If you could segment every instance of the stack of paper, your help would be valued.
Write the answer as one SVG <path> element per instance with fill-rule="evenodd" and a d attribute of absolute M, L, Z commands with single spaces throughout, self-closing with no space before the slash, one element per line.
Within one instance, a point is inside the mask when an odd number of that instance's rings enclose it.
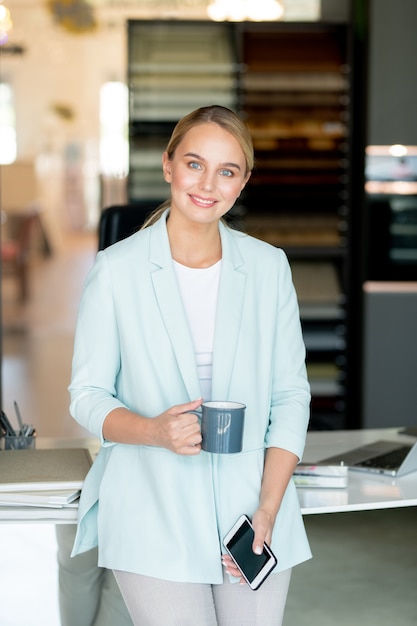
<path fill-rule="evenodd" d="M 61 508 L 62 507 L 70 504 L 79 498 L 81 491 L 79 488 L 74 490 L 48 490 L 33 492 L 29 491 L 9 492 L 0 492 L 0 506 L 25 506 Z"/>
<path fill-rule="evenodd" d="M 83 448 L 65 448 L 61 449 L 49 449 L 9 450 L 0 452 L 0 507 L 4 513 L 3 507 L 30 507 L 53 508 L 74 507 L 79 496 L 86 476 L 92 464 L 92 459 L 88 450 Z"/>
<path fill-rule="evenodd" d="M 348 467 L 343 465 L 311 465 L 302 463 L 298 465 L 293 474 L 293 480 L 297 487 L 318 488 L 343 488 L 347 487 L 348 477 Z"/>

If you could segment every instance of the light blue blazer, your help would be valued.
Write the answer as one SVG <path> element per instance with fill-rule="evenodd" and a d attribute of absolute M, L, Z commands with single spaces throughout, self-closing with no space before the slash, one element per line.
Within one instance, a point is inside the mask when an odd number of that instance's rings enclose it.
<path fill-rule="evenodd" d="M 168 240 L 165 215 L 156 224 L 99 253 L 95 265 L 87 278 L 80 306 L 76 332 L 71 385 L 71 413 L 82 426 L 101 439 L 103 445 L 85 481 L 80 504 L 78 526 L 73 555 L 99 545 L 99 565 L 181 582 L 222 583 L 221 540 L 242 512 L 252 516 L 258 505 L 265 449 L 270 446 L 285 448 L 302 458 L 309 415 L 310 396 L 305 367 L 305 351 L 300 326 L 298 306 L 287 259 L 281 250 L 220 224 L 222 255 L 213 356 L 212 399 L 239 401 L 247 405 L 243 449 L 240 454 L 218 455 L 202 452 L 196 456 L 182 456 L 158 447 L 115 444 L 102 439 L 102 425 L 107 414 L 116 407 L 126 407 L 150 419 L 172 406 L 201 397 L 192 340 L 178 287 Z M 311 557 L 295 488 L 290 481 L 273 529 L 272 547 L 278 557 L 278 570 L 284 570 Z"/>

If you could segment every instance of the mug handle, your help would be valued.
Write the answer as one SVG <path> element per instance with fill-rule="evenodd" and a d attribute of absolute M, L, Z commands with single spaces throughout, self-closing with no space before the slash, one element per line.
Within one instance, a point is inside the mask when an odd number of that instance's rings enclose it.
<path fill-rule="evenodd" d="M 218 435 L 222 435 L 227 432 L 227 431 L 230 427 L 231 423 L 231 418 L 230 414 L 229 414 L 225 423 L 217 427 L 217 433 Z M 190 411 L 186 411 L 186 413 L 192 413 L 196 415 L 199 419 L 201 422 L 202 414 L 200 410 L 200 412 L 196 410 L 188 410 Z"/>
<path fill-rule="evenodd" d="M 196 410 L 190 410 L 185 412 L 186 413 L 190 413 L 195 414 L 201 421 L 202 416 L 202 412 L 200 410 L 200 412 Z"/>

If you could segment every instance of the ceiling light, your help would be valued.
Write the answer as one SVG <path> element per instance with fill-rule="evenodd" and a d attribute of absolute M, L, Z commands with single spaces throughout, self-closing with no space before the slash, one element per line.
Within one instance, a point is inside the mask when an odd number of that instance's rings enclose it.
<path fill-rule="evenodd" d="M 403 145 L 399 144 L 395 144 L 391 146 L 390 145 L 389 151 L 392 156 L 397 157 L 403 157 L 407 155 L 407 147 Z"/>
<path fill-rule="evenodd" d="M 9 9 L 1 3 L 0 8 L 0 45 L 6 43 L 8 39 L 8 34 L 11 29 L 13 24 L 11 18 Z"/>

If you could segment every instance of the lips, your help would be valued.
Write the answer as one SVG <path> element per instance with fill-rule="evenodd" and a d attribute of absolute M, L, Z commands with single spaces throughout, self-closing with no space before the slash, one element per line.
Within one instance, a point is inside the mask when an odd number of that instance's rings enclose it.
<path fill-rule="evenodd" d="M 214 206 L 217 202 L 217 200 L 213 199 L 206 199 L 199 196 L 191 195 L 190 193 L 190 197 L 194 204 L 195 204 L 202 207 L 209 208 Z"/>

